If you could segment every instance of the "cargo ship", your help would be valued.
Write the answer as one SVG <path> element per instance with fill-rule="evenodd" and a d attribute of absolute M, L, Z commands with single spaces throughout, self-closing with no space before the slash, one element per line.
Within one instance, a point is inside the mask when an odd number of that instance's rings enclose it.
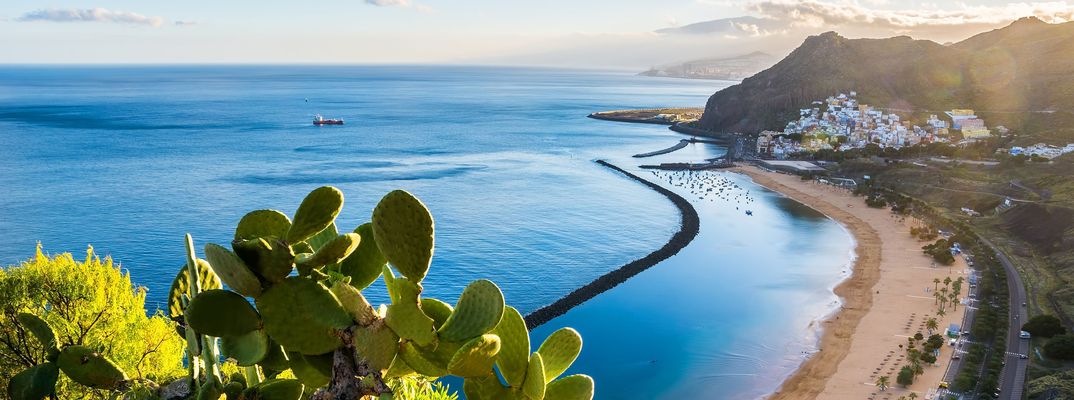
<path fill-rule="evenodd" d="M 317 126 L 326 125 L 343 125 L 344 123 L 343 119 L 326 119 L 319 114 L 314 117 L 313 124 Z"/>

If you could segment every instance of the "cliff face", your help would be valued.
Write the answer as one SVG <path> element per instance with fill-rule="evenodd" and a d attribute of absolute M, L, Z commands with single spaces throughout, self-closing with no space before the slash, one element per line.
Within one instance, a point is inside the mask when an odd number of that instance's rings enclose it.
<path fill-rule="evenodd" d="M 774 66 L 710 97 L 700 124 L 707 129 L 719 131 L 754 132 L 766 129 L 780 130 L 789 121 L 797 118 L 799 109 L 837 93 L 855 90 L 863 103 L 878 107 L 923 111 L 933 111 L 957 108 L 976 108 L 984 110 L 1026 110 L 1035 107 L 1074 107 L 1074 51 L 1074 23 L 1052 25 L 1032 18 L 1018 21 L 1007 27 L 978 35 L 957 44 L 946 46 L 930 41 L 899 37 L 884 39 L 848 39 L 831 32 L 807 38 L 802 45 Z M 1025 117 L 1009 117 L 1005 122 L 1009 124 L 1026 123 Z"/>

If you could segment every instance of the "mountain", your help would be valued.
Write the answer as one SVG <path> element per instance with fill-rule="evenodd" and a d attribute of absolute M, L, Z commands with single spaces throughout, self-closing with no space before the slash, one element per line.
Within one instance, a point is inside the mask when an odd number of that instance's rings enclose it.
<path fill-rule="evenodd" d="M 1057 119 L 1070 118 L 1074 105 L 1074 23 L 1049 24 L 1034 18 L 1023 18 L 1006 27 L 977 35 L 963 41 L 948 45 L 903 36 L 884 39 L 848 39 L 832 32 L 810 37 L 784 59 L 767 69 L 711 96 L 700 123 L 703 128 L 720 131 L 754 132 L 766 129 L 781 130 L 788 121 L 797 118 L 799 108 L 807 107 L 812 102 L 840 92 L 857 91 L 859 100 L 872 106 L 933 112 L 958 108 L 973 108 L 990 120 L 989 125 L 1001 124 L 1033 131 L 1055 128 Z M 1062 111 L 1049 114 L 1039 111 Z"/>
<path fill-rule="evenodd" d="M 654 31 L 659 34 L 709 35 L 714 34 L 736 33 L 746 31 L 756 27 L 759 30 L 774 30 L 786 25 L 786 23 L 771 19 L 767 19 L 747 16 L 720 19 L 694 23 L 677 27 L 665 28 Z"/>
<path fill-rule="evenodd" d="M 677 64 L 660 66 L 652 68 L 639 74 L 645 76 L 705 79 L 739 80 L 752 75 L 770 66 L 777 61 L 776 57 L 764 52 L 754 52 L 748 54 L 731 57 L 699 59 Z"/>

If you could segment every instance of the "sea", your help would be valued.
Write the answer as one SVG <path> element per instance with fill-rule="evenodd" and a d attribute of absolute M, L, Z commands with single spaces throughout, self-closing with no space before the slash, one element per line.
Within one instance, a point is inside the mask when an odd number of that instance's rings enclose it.
<path fill-rule="evenodd" d="M 668 147 L 685 137 L 659 125 L 616 123 L 585 118 L 591 112 L 611 109 L 703 106 L 709 95 L 736 82 L 643 77 L 621 71 L 455 66 L 25 66 L 0 66 L 0 236 L 0 265 L 15 265 L 31 257 L 38 242 L 50 254 L 69 252 L 81 258 L 90 244 L 98 254 L 111 256 L 147 293 L 147 308 L 163 306 L 169 285 L 184 260 L 184 234 L 191 233 L 199 250 L 206 243 L 228 244 L 237 221 L 249 210 L 273 208 L 291 215 L 307 192 L 324 184 L 339 187 L 347 197 L 337 225 L 346 232 L 369 220 L 372 208 L 388 190 L 407 189 L 428 204 L 436 222 L 436 251 L 424 294 L 453 302 L 468 282 L 487 277 L 501 286 L 508 303 L 528 314 L 604 274 L 661 247 L 679 229 L 680 213 L 664 196 L 593 161 L 602 158 L 690 199 L 701 218 L 700 235 L 678 254 L 533 331 L 534 350 L 552 330 L 571 325 L 584 337 L 583 353 L 567 373 L 585 373 L 597 380 L 597 399 L 753 399 L 770 394 L 817 346 L 819 321 L 840 305 L 832 289 L 851 272 L 853 241 L 846 229 L 815 211 L 730 172 L 671 173 L 640 169 L 641 164 L 703 160 L 721 155 L 726 149 L 702 142 L 656 158 L 635 158 L 631 155 Z M 310 121 L 317 115 L 346 120 L 343 126 L 314 127 Z M 374 302 L 388 301 L 380 281 L 365 291 Z"/>

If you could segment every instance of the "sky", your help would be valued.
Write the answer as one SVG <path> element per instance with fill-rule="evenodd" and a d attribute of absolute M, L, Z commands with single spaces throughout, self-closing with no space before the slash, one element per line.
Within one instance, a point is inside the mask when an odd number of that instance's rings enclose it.
<path fill-rule="evenodd" d="M 989 0 L 965 1 L 869 0 L 457 0 L 308 0 L 303 2 L 272 0 L 195 0 L 173 1 L 118 0 L 5 0 L 0 3 L 0 64 L 68 63 L 75 64 L 178 63 L 485 64 L 612 68 L 640 68 L 706 57 L 732 56 L 758 50 L 784 56 L 809 35 L 833 30 L 848 37 L 883 37 L 905 35 L 942 42 L 958 41 L 979 32 L 1001 27 L 1022 16 L 1036 16 L 1053 24 L 1074 20 L 1074 0 L 1023 2 Z"/>

